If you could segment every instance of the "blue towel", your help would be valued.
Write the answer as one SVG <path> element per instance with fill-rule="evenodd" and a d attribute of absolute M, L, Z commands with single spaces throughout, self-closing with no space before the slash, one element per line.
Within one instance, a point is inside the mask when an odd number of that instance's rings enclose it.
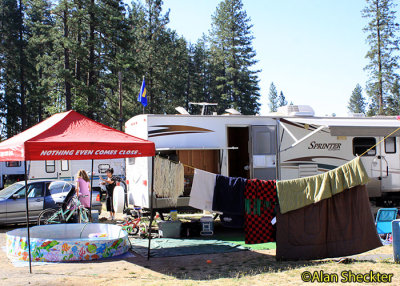
<path fill-rule="evenodd" d="M 213 204 L 213 211 L 222 212 L 225 216 L 226 214 L 235 215 L 244 215 L 244 195 L 245 187 L 247 179 L 234 177 L 227 177 L 220 175 L 216 175 L 216 183 L 214 191 Z"/>

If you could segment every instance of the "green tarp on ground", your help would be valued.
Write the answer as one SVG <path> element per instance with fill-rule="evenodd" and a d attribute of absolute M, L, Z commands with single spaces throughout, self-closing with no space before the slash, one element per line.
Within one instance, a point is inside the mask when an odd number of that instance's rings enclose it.
<path fill-rule="evenodd" d="M 248 248 L 242 246 L 231 242 L 207 239 L 206 240 L 200 239 L 184 239 L 162 238 L 151 239 L 151 246 L 150 257 L 169 257 L 189 255 L 224 253 L 242 251 L 248 250 Z M 148 239 L 137 239 L 131 238 L 132 250 L 136 253 L 147 258 L 148 249 L 147 251 L 148 243 Z"/>

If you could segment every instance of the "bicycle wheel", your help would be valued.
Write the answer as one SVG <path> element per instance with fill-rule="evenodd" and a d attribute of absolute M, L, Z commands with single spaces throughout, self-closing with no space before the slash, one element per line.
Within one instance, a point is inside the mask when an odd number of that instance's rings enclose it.
<path fill-rule="evenodd" d="M 39 214 L 37 223 L 39 224 L 37 225 L 44 225 L 58 223 L 62 223 L 60 216 L 58 213 L 58 211 L 53 209 L 46 209 Z"/>
<path fill-rule="evenodd" d="M 79 210 L 79 223 L 89 223 L 89 210 L 85 208 L 83 208 Z"/>

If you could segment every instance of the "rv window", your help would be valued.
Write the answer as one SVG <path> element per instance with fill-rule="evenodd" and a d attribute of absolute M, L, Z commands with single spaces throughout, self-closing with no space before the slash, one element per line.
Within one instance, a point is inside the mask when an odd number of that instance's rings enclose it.
<path fill-rule="evenodd" d="M 54 160 L 52 161 L 45 161 L 45 169 L 46 173 L 54 173 L 55 171 L 55 162 Z"/>
<path fill-rule="evenodd" d="M 98 173 L 105 174 L 107 169 L 111 168 L 110 167 L 110 165 L 108 164 L 99 164 L 98 169 Z"/>
<path fill-rule="evenodd" d="M 21 161 L 7 161 L 6 163 L 6 167 L 20 167 L 21 165 Z"/>
<path fill-rule="evenodd" d="M 69 169 L 69 161 L 67 160 L 61 160 L 61 171 L 68 171 Z"/>
<path fill-rule="evenodd" d="M 356 155 L 360 155 L 364 153 L 367 150 L 376 144 L 376 139 L 373 137 L 355 137 L 353 140 L 353 154 Z M 374 147 L 363 156 L 375 156 L 376 154 L 376 147 Z"/>
<path fill-rule="evenodd" d="M 385 139 L 385 153 L 389 154 L 390 153 L 396 153 L 396 137 L 390 137 Z"/>

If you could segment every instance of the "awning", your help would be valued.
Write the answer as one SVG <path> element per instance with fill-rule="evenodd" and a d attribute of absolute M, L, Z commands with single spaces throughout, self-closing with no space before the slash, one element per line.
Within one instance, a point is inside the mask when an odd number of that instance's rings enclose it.
<path fill-rule="evenodd" d="M 377 117 L 365 117 L 359 118 L 355 117 L 343 118 L 333 118 L 316 117 L 312 118 L 284 118 L 281 123 L 289 122 L 295 125 L 301 124 L 305 124 L 317 126 L 317 127 L 322 126 L 329 129 L 331 135 L 336 136 L 386 136 L 394 131 L 398 128 L 400 128 L 400 121 L 395 117 L 375 118 Z M 400 136 L 400 130 L 393 136 Z"/>

